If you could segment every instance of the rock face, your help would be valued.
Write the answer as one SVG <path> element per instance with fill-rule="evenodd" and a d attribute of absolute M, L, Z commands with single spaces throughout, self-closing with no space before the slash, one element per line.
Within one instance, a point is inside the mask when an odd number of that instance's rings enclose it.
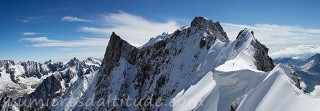
<path fill-rule="evenodd" d="M 73 109 L 75 110 L 173 110 L 167 107 L 156 107 L 152 105 L 159 99 L 163 99 L 159 103 L 168 103 L 176 94 L 187 86 L 199 80 L 204 74 L 229 60 L 235 59 L 238 56 L 249 47 L 253 47 L 253 65 L 257 70 L 270 71 L 274 66 L 272 60 L 268 55 L 268 48 L 267 48 L 255 39 L 249 30 L 243 30 L 235 42 L 231 42 L 219 22 L 214 22 L 203 17 L 195 17 L 190 26 L 183 27 L 170 34 L 165 34 L 169 38 L 153 43 L 146 43 L 149 45 L 139 48 L 134 47 L 114 33 L 111 35 L 102 64 L 100 71 L 97 75 L 97 81 L 93 81 L 94 86 L 93 91 L 87 91 L 85 95 L 94 95 L 93 99 L 95 104 L 102 99 L 110 100 L 114 97 L 118 98 L 116 106 L 111 103 L 107 103 L 107 105 L 79 106 Z M 137 107 L 127 106 L 120 101 L 126 101 L 128 97 L 141 101 L 151 101 L 151 105 L 138 105 Z M 84 102 L 91 97 L 84 96 L 81 102 Z M 155 42 L 151 38 L 150 42 Z M 148 100 L 150 96 L 153 100 Z M 134 104 L 134 102 L 132 101 L 128 103 Z"/>
<path fill-rule="evenodd" d="M 38 63 L 33 61 L 25 61 L 27 62 L 22 62 L 20 63 L 21 65 L 24 69 L 25 73 L 24 72 L 23 76 L 28 77 L 35 77 L 40 78 L 44 75 L 46 75 L 51 72 L 51 68 L 50 70 L 49 67 L 45 64 Z"/>
<path fill-rule="evenodd" d="M 30 111 L 39 110 L 37 111 L 46 110 L 50 110 L 52 105 L 53 105 L 55 99 L 62 96 L 62 88 L 59 80 L 52 75 L 44 80 L 42 82 L 36 89 L 33 93 L 29 94 L 25 94 L 23 97 L 19 98 L 15 101 L 20 104 L 16 107 L 19 107 L 20 110 L 26 111 Z M 33 101 L 35 102 L 32 102 Z M 20 105 L 22 106 L 19 106 Z"/>
<path fill-rule="evenodd" d="M 13 111 L 19 110 L 24 111 L 33 111 L 38 110 L 36 111 L 45 110 L 50 110 L 53 103 L 56 98 L 61 96 L 63 92 L 62 91 L 61 85 L 59 80 L 54 77 L 54 75 L 53 75 L 42 81 L 42 82 L 35 90 L 35 91 L 29 94 L 26 94 L 21 97 L 14 99 L 10 97 L 5 94 L 0 99 L 0 108 L 1 110 L 10 111 L 12 110 Z"/>
<path fill-rule="evenodd" d="M 254 48 L 255 49 L 254 56 L 253 56 L 256 61 L 255 60 L 255 65 L 256 65 L 258 70 L 265 71 L 271 71 L 275 66 L 271 57 L 268 56 L 268 52 L 269 50 L 266 46 L 262 44 L 254 37 L 253 32 L 253 31 L 250 32 L 249 30 L 245 29 L 243 30 L 241 30 L 238 35 L 236 40 L 236 44 L 235 48 L 239 47 L 245 43 L 244 41 L 251 41 L 250 43 Z M 249 40 L 250 39 L 252 40 Z"/>
<path fill-rule="evenodd" d="M 267 71 L 271 71 L 275 66 L 271 57 L 268 56 L 268 53 L 269 49 L 264 45 L 260 43 L 260 42 L 256 40 L 256 43 L 255 44 L 251 44 L 253 45 L 255 49 L 259 49 L 255 52 L 254 56 L 255 54 L 254 58 L 257 60 L 256 63 L 258 70 Z"/>
<path fill-rule="evenodd" d="M 109 87 L 111 79 L 112 79 L 110 76 L 112 69 L 117 66 L 119 61 L 120 61 L 120 58 L 122 58 L 129 62 L 129 63 L 133 65 L 136 63 L 136 59 L 137 51 L 138 49 L 131 45 L 127 42 L 123 40 L 118 36 L 114 33 L 113 32 L 110 38 L 109 43 L 106 50 L 105 56 L 103 60 L 102 65 L 103 68 L 100 69 L 100 77 L 98 77 L 98 81 L 96 85 L 96 86 L 98 89 L 106 87 Z M 105 91 L 102 91 L 97 93 L 96 95 L 97 99 L 99 97 L 103 97 L 110 94 L 108 90 Z"/>
<path fill-rule="evenodd" d="M 197 17 L 195 17 L 191 23 L 191 27 L 193 27 L 197 29 L 198 30 L 202 30 L 213 29 L 213 31 L 219 31 L 222 36 L 222 38 L 218 38 L 222 41 L 225 42 L 229 42 L 229 38 L 228 38 L 226 33 L 223 29 L 219 22 L 213 22 L 212 20 L 199 16 Z"/>
<path fill-rule="evenodd" d="M 18 81 L 15 75 L 16 70 L 12 67 L 15 65 L 14 61 L 10 60 L 0 60 L 0 72 L 2 73 L 1 76 L 5 74 L 5 73 L 10 74 L 10 78 L 12 82 L 17 83 Z M 2 69 L 7 69 L 5 70 Z M 0 95 L 1 97 L 1 92 Z"/>

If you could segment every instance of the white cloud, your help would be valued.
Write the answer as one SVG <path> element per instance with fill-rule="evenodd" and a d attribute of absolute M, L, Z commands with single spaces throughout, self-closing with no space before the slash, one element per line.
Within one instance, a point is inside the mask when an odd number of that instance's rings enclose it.
<path fill-rule="evenodd" d="M 320 85 L 316 85 L 315 87 L 314 85 L 314 91 L 310 92 L 310 95 L 319 96 L 320 96 Z"/>
<path fill-rule="evenodd" d="M 173 20 L 169 20 L 165 22 L 156 22 L 148 20 L 139 16 L 134 15 L 124 12 L 121 11 L 117 13 L 111 13 L 103 15 L 101 15 L 101 20 L 99 21 L 100 27 L 82 27 L 77 31 L 86 32 L 102 35 L 109 35 L 113 32 L 114 32 L 122 38 L 134 45 L 139 46 L 144 44 L 152 37 L 154 37 L 163 33 L 164 32 L 172 32 L 179 28 L 177 22 Z"/>
<path fill-rule="evenodd" d="M 222 25 L 231 40 L 234 40 L 238 34 L 241 29 L 247 28 L 250 30 L 254 31 L 255 36 L 259 41 L 267 46 L 270 50 L 272 56 L 275 57 L 291 57 L 295 55 L 304 56 L 309 56 L 310 53 L 307 52 L 312 50 L 308 50 L 300 52 L 292 51 L 294 52 L 284 52 L 289 50 L 285 48 L 296 47 L 300 45 L 317 45 L 320 43 L 320 39 L 319 37 L 320 33 L 320 29 L 315 29 L 305 28 L 298 26 L 276 25 L 278 24 L 266 24 L 246 25 L 238 24 L 226 23 L 222 23 Z M 302 47 L 304 46 L 299 46 Z"/>
<path fill-rule="evenodd" d="M 65 16 L 61 18 L 62 21 L 71 22 L 91 22 L 91 20 L 82 19 L 77 17 L 69 16 Z"/>
<path fill-rule="evenodd" d="M 37 35 L 39 33 L 31 32 L 24 32 L 20 35 L 26 36 L 30 36 Z"/>
<path fill-rule="evenodd" d="M 250 25 L 246 25 L 227 23 L 223 23 L 222 25 L 228 34 L 230 38 L 235 39 L 240 30 L 247 28 L 254 31 L 257 38 L 263 40 L 272 40 L 267 43 L 271 44 L 273 43 L 277 44 L 279 43 L 275 41 L 278 41 L 279 39 L 284 40 L 284 39 L 291 40 L 289 39 L 298 40 L 306 40 L 312 38 L 318 37 L 320 33 L 320 29 L 309 29 L 298 26 L 291 26 L 272 24 L 262 24 Z M 281 41 L 284 43 L 286 42 Z"/>
<path fill-rule="evenodd" d="M 320 53 L 320 46 L 318 45 L 298 45 L 300 46 L 289 47 L 282 50 L 277 51 L 270 54 L 270 56 L 272 56 L 274 58 L 292 57 L 303 59 L 306 59 L 316 54 L 316 53 Z"/>
<path fill-rule="evenodd" d="M 80 39 L 76 40 L 65 41 L 63 40 L 52 40 L 47 38 L 49 37 L 35 37 L 31 38 L 24 38 L 20 39 L 20 41 L 24 41 L 31 42 L 33 47 L 106 47 L 108 42 L 108 39 L 106 38 L 89 38 L 81 37 Z"/>
<path fill-rule="evenodd" d="M 86 26 L 79 28 L 78 31 L 84 32 L 91 33 L 95 36 L 110 36 L 111 33 L 114 32 L 129 42 L 133 45 L 137 46 L 142 45 L 147 42 L 150 38 L 161 34 L 164 32 L 172 32 L 179 28 L 178 27 L 176 20 L 171 19 L 164 22 L 156 22 L 148 20 L 139 16 L 138 16 L 123 12 L 117 13 L 112 13 L 101 15 L 99 19 L 94 21 L 82 19 L 76 17 L 68 16 L 62 17 L 62 21 L 71 22 L 88 22 L 93 23 L 91 27 Z M 90 57 L 90 56 L 102 58 L 105 52 L 105 49 L 108 44 L 109 38 L 85 38 L 83 37 L 78 39 L 72 40 L 62 40 L 52 39 L 45 36 L 43 37 L 29 37 L 20 39 L 20 41 L 29 42 L 24 46 L 33 47 L 58 47 L 63 53 L 55 55 L 61 58 L 80 57 Z M 28 36 L 33 34 L 29 33 Z"/>
<path fill-rule="evenodd" d="M 33 22 L 43 17 L 41 16 L 22 16 L 16 15 L 16 20 L 24 23 L 28 23 Z"/>
<path fill-rule="evenodd" d="M 111 33 L 114 32 L 121 37 L 133 45 L 140 46 L 144 44 L 151 38 L 161 34 L 164 32 L 172 32 L 179 28 L 178 21 L 180 20 L 174 19 L 168 19 L 163 22 L 149 20 L 143 17 L 120 11 L 116 13 L 109 13 L 101 15 L 99 19 L 93 21 L 79 18 L 71 16 L 62 17 L 62 21 L 71 22 L 90 22 L 92 26 L 85 26 L 81 27 L 76 31 L 91 33 L 97 36 L 110 36 Z M 318 45 L 320 42 L 319 36 L 320 34 L 320 29 L 305 28 L 300 26 L 292 26 L 272 24 L 262 24 L 248 25 L 228 23 L 222 23 L 222 25 L 231 40 L 234 40 L 238 34 L 242 29 L 247 28 L 254 31 L 256 38 L 262 43 L 266 45 L 270 49 L 271 57 L 292 57 L 297 56 L 306 57 L 312 54 L 317 53 L 318 49 L 309 48 L 303 51 L 298 48 L 310 46 L 298 46 L 301 45 Z M 33 38 L 25 38 L 20 40 L 28 41 L 34 43 L 30 46 L 39 47 L 72 47 L 91 46 L 89 47 L 101 46 L 106 47 L 108 39 L 104 38 L 81 38 L 77 40 L 66 41 L 60 40 L 53 40 L 46 37 L 37 37 Z"/>

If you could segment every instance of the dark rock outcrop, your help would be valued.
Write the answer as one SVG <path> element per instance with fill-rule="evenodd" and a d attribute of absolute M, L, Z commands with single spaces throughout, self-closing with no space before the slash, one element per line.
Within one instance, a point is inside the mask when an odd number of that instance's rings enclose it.
<path fill-rule="evenodd" d="M 62 94 L 62 88 L 60 82 L 57 78 L 53 75 L 43 80 L 43 81 L 36 89 L 33 93 L 24 95 L 23 97 L 17 99 L 16 101 L 18 104 L 18 108 L 19 106 L 20 110 L 27 111 L 32 111 L 36 110 L 40 111 L 45 110 L 49 110 L 51 106 L 52 106 L 54 101 L 53 100 L 61 96 Z"/>
<path fill-rule="evenodd" d="M 129 44 L 129 43 L 122 39 L 117 35 L 113 32 L 110 38 L 109 43 L 106 49 L 106 52 L 103 59 L 100 71 L 101 74 L 96 85 L 97 89 L 100 89 L 108 87 L 110 84 L 110 74 L 112 70 L 118 63 L 120 59 L 120 58 L 124 58 L 131 64 L 136 64 L 136 60 L 137 54 L 138 49 L 135 47 Z M 96 98 L 105 98 L 109 95 L 109 91 L 107 90 L 99 92 L 96 94 Z"/>
<path fill-rule="evenodd" d="M 32 61 L 25 61 L 27 62 L 22 62 L 20 63 L 23 68 L 24 68 L 25 72 L 23 75 L 24 76 L 28 78 L 29 77 L 35 77 L 40 78 L 44 75 L 46 75 L 51 72 L 49 68 L 48 69 L 47 65 L 39 63 Z"/>
<path fill-rule="evenodd" d="M 237 50 L 246 43 L 249 42 L 251 43 L 249 44 L 255 48 L 254 56 L 253 54 L 253 56 L 256 61 L 255 60 L 255 65 L 256 65 L 258 70 L 265 71 L 271 71 L 275 66 L 272 59 L 268 54 L 269 49 L 264 45 L 259 42 L 253 35 L 253 31 L 250 31 L 246 29 L 242 30 L 241 30 L 236 38 L 236 43 L 234 49 L 235 50 Z"/>
<path fill-rule="evenodd" d="M 256 44 L 252 46 L 257 49 L 255 53 L 254 52 L 254 57 L 256 61 L 256 65 L 258 70 L 265 71 L 271 71 L 275 66 L 273 62 L 273 60 L 270 56 L 269 58 L 268 52 L 269 50 L 265 45 L 261 44 L 258 40 L 256 40 Z"/>
<path fill-rule="evenodd" d="M 37 87 L 35 91 L 29 94 L 26 94 L 21 97 L 14 99 L 11 98 L 5 94 L 0 99 L 0 109 L 4 110 L 9 111 L 13 110 L 17 108 L 22 111 L 49 111 L 55 101 L 53 101 L 62 95 L 62 88 L 59 80 L 54 77 L 54 75 L 51 76 L 43 80 L 43 82 Z"/>
<path fill-rule="evenodd" d="M 199 30 L 215 29 L 213 30 L 218 31 L 219 31 L 223 37 L 218 39 L 220 39 L 220 40 L 224 42 L 228 42 L 230 41 L 226 33 L 223 29 L 219 22 L 214 22 L 211 20 L 201 16 L 196 16 L 198 17 L 195 17 L 191 23 L 191 27 L 193 27 Z"/>

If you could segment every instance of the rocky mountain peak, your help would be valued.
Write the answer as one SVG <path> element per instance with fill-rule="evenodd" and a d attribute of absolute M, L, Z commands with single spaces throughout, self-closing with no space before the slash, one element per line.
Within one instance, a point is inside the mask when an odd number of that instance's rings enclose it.
<path fill-rule="evenodd" d="M 52 103 L 56 98 L 62 95 L 62 91 L 61 90 L 62 88 L 59 80 L 53 75 L 51 75 L 51 76 L 43 80 L 41 84 L 35 89 L 35 91 L 29 94 L 22 95 L 24 96 L 19 98 L 16 100 L 20 102 L 23 101 L 27 102 L 27 104 L 19 104 L 20 111 L 21 110 L 27 110 L 25 111 L 32 110 L 47 110 L 51 107 Z M 42 100 L 43 102 L 44 103 L 39 102 L 39 104 L 37 104 L 30 102 L 31 100 L 36 100 L 38 101 Z M 49 104 L 44 104 L 47 103 Z M 31 106 L 33 107 L 30 107 Z"/>
<path fill-rule="evenodd" d="M 50 58 L 50 60 L 44 62 L 44 64 L 53 64 L 53 62 Z"/>
<path fill-rule="evenodd" d="M 205 28 L 209 26 L 207 25 L 213 24 L 213 21 L 204 17 L 200 16 L 198 16 L 194 18 L 191 23 L 191 26 L 194 27 Z"/>
<path fill-rule="evenodd" d="M 250 43 L 256 50 L 254 54 L 254 57 L 256 61 L 256 65 L 258 70 L 265 71 L 271 71 L 275 66 L 272 59 L 268 54 L 269 49 L 263 44 L 261 43 L 255 38 L 254 33 L 254 32 L 249 30 L 245 28 L 245 29 L 239 32 L 240 36 L 238 34 L 237 40 L 238 39 L 245 39 L 245 40 L 250 42 Z M 241 35 L 245 34 L 247 38 L 241 37 Z"/>
<path fill-rule="evenodd" d="M 92 61 L 93 61 L 93 58 L 91 57 L 89 57 L 85 60 Z"/>
<path fill-rule="evenodd" d="M 316 64 L 320 62 L 320 54 L 318 53 L 314 55 L 307 59 L 306 62 L 313 62 L 313 64 Z"/>
<path fill-rule="evenodd" d="M 246 47 L 250 45 L 254 47 L 255 49 L 254 55 L 253 56 L 256 61 L 255 60 L 255 65 L 256 65 L 258 70 L 265 71 L 271 71 L 274 67 L 275 66 L 271 57 L 269 57 L 268 53 L 269 49 L 264 45 L 257 40 L 254 35 L 254 32 L 249 30 L 246 28 L 242 30 L 241 30 L 236 38 L 235 43 L 236 41 L 235 45 L 234 50 L 238 50 L 242 48 L 240 47 Z"/>
<path fill-rule="evenodd" d="M 320 59 L 320 54 L 318 53 L 311 57 L 312 58 L 313 58 L 319 61 Z"/>
<path fill-rule="evenodd" d="M 220 23 L 218 22 L 214 22 L 211 20 L 201 16 L 198 16 L 194 18 L 191 23 L 191 27 L 197 30 L 208 30 L 212 32 L 217 32 L 218 30 L 222 36 L 222 38 L 218 38 L 223 42 L 229 42 L 229 39 L 226 33 L 223 29 Z"/>
<path fill-rule="evenodd" d="M 249 30 L 246 28 L 242 30 L 238 33 L 238 34 L 236 38 L 236 40 L 245 39 L 251 38 L 255 39 L 254 36 L 254 32 Z"/>
<path fill-rule="evenodd" d="M 320 54 L 318 53 L 312 56 L 306 60 L 304 65 L 302 65 L 302 69 L 305 71 L 307 71 L 314 74 L 319 74 L 320 70 Z"/>
<path fill-rule="evenodd" d="M 80 60 L 75 57 L 70 60 L 71 61 L 78 61 Z"/>
<path fill-rule="evenodd" d="M 137 48 L 131 45 L 126 41 L 122 39 L 117 35 L 113 32 L 112 32 L 108 45 L 106 49 L 106 54 L 105 52 L 104 58 L 102 62 L 102 69 L 105 69 L 105 67 L 111 65 L 115 65 L 119 60 L 122 57 L 126 58 L 129 63 L 134 64 L 135 64 L 135 60 L 137 49 Z M 106 64 L 107 63 L 109 64 Z"/>
<path fill-rule="evenodd" d="M 69 61 L 68 61 L 67 65 L 72 66 L 76 66 L 80 64 L 81 63 L 80 60 L 79 60 L 75 57 L 73 58 Z"/>
<path fill-rule="evenodd" d="M 10 66 L 11 65 L 15 65 L 15 62 L 11 60 L 0 60 L 0 68 L 4 66 L 5 65 Z"/>

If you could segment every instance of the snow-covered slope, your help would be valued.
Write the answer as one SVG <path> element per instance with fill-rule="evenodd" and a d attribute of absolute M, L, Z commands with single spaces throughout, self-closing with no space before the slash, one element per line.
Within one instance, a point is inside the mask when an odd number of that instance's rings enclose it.
<path fill-rule="evenodd" d="M 297 88 L 294 84 L 295 84 L 293 80 L 291 79 L 292 77 L 291 72 L 289 69 L 282 65 L 278 65 L 278 66 L 274 68 L 274 70 L 270 72 L 264 81 L 256 88 L 248 93 L 243 99 L 240 103 L 239 106 L 238 111 L 252 111 L 256 110 L 261 111 L 271 111 L 269 110 L 276 111 L 315 111 L 320 110 L 319 106 L 320 102 L 320 98 L 304 94 L 304 92 Z"/>
<path fill-rule="evenodd" d="M 283 64 L 292 69 L 298 74 L 301 79 L 306 85 L 305 91 L 308 93 L 309 93 L 315 90 L 315 88 L 313 88 L 317 85 L 320 85 L 320 54 L 316 54 L 305 60 L 288 58 L 281 58 L 275 59 L 275 63 L 280 64 L 280 63 Z"/>
<path fill-rule="evenodd" d="M 200 110 L 209 109 L 211 110 L 209 111 L 217 111 L 219 98 L 220 93 L 219 91 L 219 87 L 218 87 L 216 82 L 213 77 L 213 73 L 212 72 L 208 72 L 199 82 L 194 85 L 190 86 L 188 89 L 180 91 L 171 101 L 173 105 L 172 110 L 179 111 L 184 111 L 196 109 Z M 187 101 L 183 103 L 180 102 L 183 101 Z M 200 103 L 206 103 L 204 104 L 198 104 Z"/>

